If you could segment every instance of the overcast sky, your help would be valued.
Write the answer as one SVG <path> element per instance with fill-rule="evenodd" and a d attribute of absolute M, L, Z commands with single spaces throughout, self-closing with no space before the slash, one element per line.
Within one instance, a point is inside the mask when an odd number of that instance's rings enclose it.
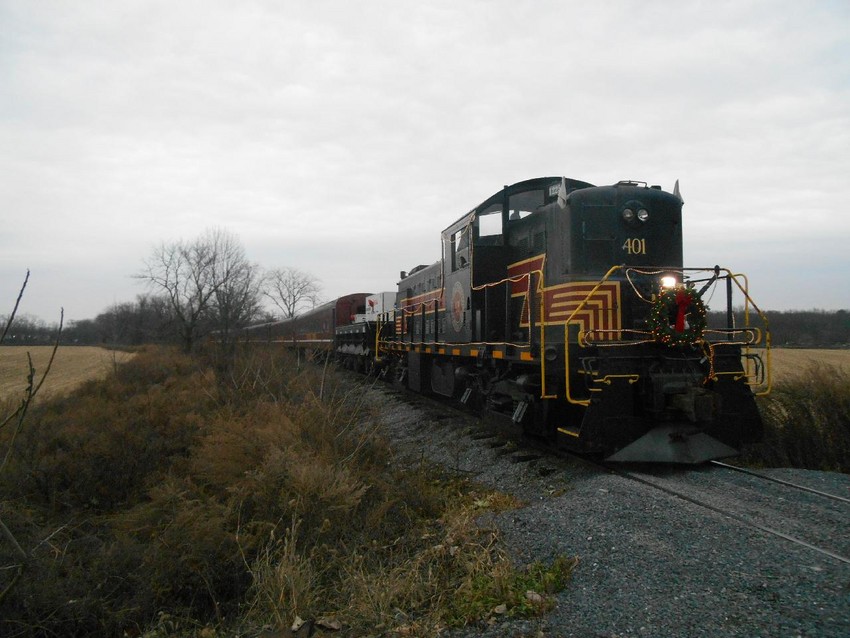
<path fill-rule="evenodd" d="M 697 266 L 719 264 L 749 275 L 752 296 L 763 309 L 849 308 L 850 182 L 850 2 L 782 0 L 686 1 L 460 0 L 302 1 L 0 1 L 0 314 L 10 311 L 27 267 L 33 272 L 21 311 L 53 322 L 64 305 L 67 320 L 92 318 L 116 302 L 131 301 L 146 289 L 134 277 L 157 244 L 196 237 L 209 227 L 223 227 L 240 238 L 250 259 L 266 268 L 293 266 L 319 277 L 326 297 L 394 289 L 400 271 L 439 260 L 439 231 L 504 185 L 544 175 L 563 175 L 601 185 L 632 178 L 671 189 L 678 178 L 684 200 L 685 263 Z"/>

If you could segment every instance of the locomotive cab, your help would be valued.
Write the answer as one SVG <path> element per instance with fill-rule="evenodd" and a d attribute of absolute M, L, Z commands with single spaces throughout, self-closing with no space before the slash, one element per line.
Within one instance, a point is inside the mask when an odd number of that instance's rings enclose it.
<path fill-rule="evenodd" d="M 527 306 L 527 297 L 541 287 L 545 268 L 547 278 L 558 270 L 559 256 L 553 253 L 554 265 L 547 264 L 545 258 L 551 248 L 550 238 L 561 236 L 570 225 L 563 220 L 569 214 L 563 210 L 568 193 L 593 185 L 576 180 L 541 178 L 518 183 L 497 193 L 443 231 L 443 276 L 447 320 L 446 339 L 453 342 L 506 342 L 522 346 L 530 343 L 527 321 L 530 310 Z"/>

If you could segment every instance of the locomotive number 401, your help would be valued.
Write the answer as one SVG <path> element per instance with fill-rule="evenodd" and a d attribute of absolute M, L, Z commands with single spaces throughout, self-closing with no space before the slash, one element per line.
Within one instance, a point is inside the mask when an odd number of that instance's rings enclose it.
<path fill-rule="evenodd" d="M 642 238 L 627 238 L 621 248 L 629 255 L 646 255 L 646 239 Z"/>

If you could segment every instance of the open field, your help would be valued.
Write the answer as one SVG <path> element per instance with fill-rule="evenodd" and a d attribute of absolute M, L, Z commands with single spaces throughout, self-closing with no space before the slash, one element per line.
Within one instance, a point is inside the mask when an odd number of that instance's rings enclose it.
<path fill-rule="evenodd" d="M 813 363 L 817 363 L 850 369 L 850 349 L 802 349 L 772 348 L 771 353 L 772 367 L 774 381 L 785 380 L 803 371 Z"/>
<path fill-rule="evenodd" d="M 52 368 L 38 396 L 58 395 L 70 391 L 86 380 L 103 377 L 118 363 L 123 363 L 135 355 L 129 353 L 90 346 L 60 346 Z M 28 368 L 27 353 L 31 355 L 37 378 L 41 375 L 46 367 L 52 350 L 52 346 L 0 346 L 0 401 L 21 392 L 26 388 Z"/>

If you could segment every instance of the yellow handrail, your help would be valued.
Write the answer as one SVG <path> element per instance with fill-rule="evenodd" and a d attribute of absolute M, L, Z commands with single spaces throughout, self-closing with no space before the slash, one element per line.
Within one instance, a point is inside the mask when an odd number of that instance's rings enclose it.
<path fill-rule="evenodd" d="M 375 354 L 374 358 L 376 362 L 379 361 L 380 335 L 382 327 L 381 318 L 380 312 L 376 323 L 375 342 Z"/>
<path fill-rule="evenodd" d="M 755 392 L 756 396 L 766 396 L 771 392 L 772 384 L 771 334 L 770 335 L 768 318 L 755 303 L 750 297 L 748 291 L 748 279 L 744 273 L 733 274 L 729 269 L 723 269 L 735 284 L 744 296 L 745 302 L 745 327 L 749 327 L 749 305 L 752 304 L 753 308 L 758 314 L 764 324 L 766 369 L 766 384 L 764 389 L 759 392 Z M 739 282 L 739 278 L 744 281 L 744 286 Z M 748 343 L 746 349 L 749 355 L 749 345 Z"/>
<path fill-rule="evenodd" d="M 557 394 L 549 395 L 546 390 L 546 374 L 545 323 L 545 294 L 540 294 L 540 350 L 539 354 L 540 358 L 541 378 L 541 399 L 557 399 Z M 565 350 L 567 345 L 565 342 Z"/>
<path fill-rule="evenodd" d="M 565 363 L 565 397 L 569 403 L 577 405 L 587 406 L 591 403 L 589 399 L 576 399 L 572 397 L 570 383 L 569 346 L 569 327 L 574 321 L 574 317 L 582 310 L 589 300 L 610 277 L 616 272 L 624 268 L 624 265 L 618 265 L 610 268 L 604 276 L 586 296 L 570 315 L 564 325 Z M 574 323 L 579 324 L 579 322 Z"/>
<path fill-rule="evenodd" d="M 751 298 L 748 291 L 748 280 L 744 274 L 733 272 L 725 268 L 716 268 L 677 268 L 678 272 L 712 270 L 716 273 L 722 270 L 728 280 L 734 283 L 745 298 L 743 331 L 751 331 L 751 336 L 742 343 L 748 356 L 752 345 L 760 343 L 763 335 L 765 346 L 765 385 L 761 391 L 755 392 L 756 396 L 763 396 L 770 393 L 772 386 L 772 367 L 771 338 L 768 319 Z M 572 396 L 573 389 L 570 378 L 570 326 L 575 325 L 579 326 L 577 345 L 587 346 L 596 341 L 596 337 L 603 334 L 613 335 L 631 333 L 642 336 L 649 333 L 634 329 L 602 330 L 588 330 L 583 333 L 581 329 L 583 322 L 576 319 L 605 283 L 617 273 L 632 269 L 622 264 L 612 266 L 577 305 L 564 323 L 564 366 L 565 398 L 568 403 L 585 406 L 590 405 L 590 399 L 582 399 Z M 535 273 L 539 278 L 537 283 L 539 319 L 538 323 L 540 352 L 541 399 L 559 399 L 557 391 L 553 393 L 547 388 L 546 335 L 546 297 L 544 275 L 541 269 L 536 269 L 511 277 L 507 277 L 497 282 L 490 282 L 477 286 L 470 281 L 472 291 L 503 285 L 510 286 L 523 280 L 527 282 L 523 302 L 529 313 L 529 320 L 533 322 L 533 308 L 528 304 Z M 402 308 L 401 313 L 403 317 L 411 316 L 424 306 L 427 313 L 429 306 L 437 319 L 439 297 L 412 304 L 411 308 Z M 468 346 L 477 345 L 491 346 L 510 345 L 523 349 L 530 348 L 533 341 L 531 329 L 529 331 L 528 346 L 509 342 L 489 342 L 485 341 L 463 344 Z M 380 336 L 385 323 L 379 318 L 375 341 L 375 358 L 378 360 L 381 346 L 391 347 L 389 341 L 382 342 Z M 750 326 L 750 304 L 763 322 L 763 330 L 757 326 Z M 752 363 L 748 358 L 743 371 L 748 379 L 755 380 L 757 375 L 751 370 Z M 597 343 L 601 346 L 631 345 L 650 341 L 643 339 L 626 343 Z M 441 346 L 458 345 L 439 342 L 427 342 L 431 346 Z M 634 383 L 632 375 L 615 375 L 629 378 Z M 418 345 L 427 345 L 424 341 Z"/>

